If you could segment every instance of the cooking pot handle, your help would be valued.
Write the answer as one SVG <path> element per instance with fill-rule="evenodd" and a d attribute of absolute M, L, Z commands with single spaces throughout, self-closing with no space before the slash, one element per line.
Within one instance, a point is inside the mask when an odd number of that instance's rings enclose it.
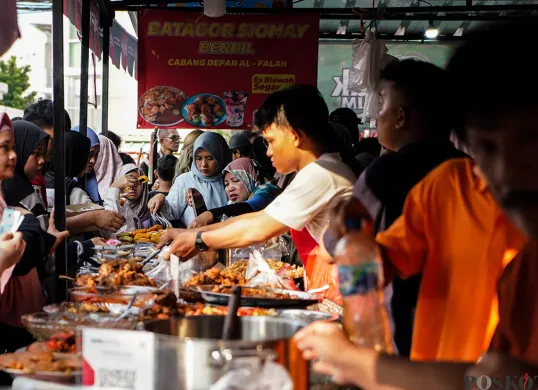
<path fill-rule="evenodd" d="M 210 352 L 210 357 L 209 359 L 210 365 L 217 367 L 223 367 L 228 364 L 232 363 L 234 359 L 238 359 L 240 358 L 245 359 L 247 358 L 256 359 L 259 361 L 276 360 L 276 355 L 274 351 L 269 349 L 263 350 L 244 350 L 238 349 L 234 350 L 225 348 L 226 349 L 216 349 Z"/>

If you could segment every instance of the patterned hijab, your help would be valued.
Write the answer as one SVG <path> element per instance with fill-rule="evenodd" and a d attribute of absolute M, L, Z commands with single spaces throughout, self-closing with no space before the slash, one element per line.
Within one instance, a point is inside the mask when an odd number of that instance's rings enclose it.
<path fill-rule="evenodd" d="M 149 194 L 147 184 L 140 184 L 143 186 L 141 196 L 135 200 L 126 200 L 123 206 L 121 207 L 120 212 L 126 219 L 127 231 L 142 228 L 144 221 L 150 218 L 150 212 L 147 206 L 149 199 Z M 126 164 L 119 170 L 118 177 L 125 176 L 129 173 L 134 171 L 138 171 L 140 175 L 144 174 L 140 168 L 134 164 Z"/>
<path fill-rule="evenodd" d="M 123 162 L 116 147 L 110 139 L 100 134 L 98 138 L 100 142 L 100 152 L 96 161 L 94 169 L 100 195 L 102 199 L 104 199 L 107 191 L 114 182 L 123 164 Z"/>
<path fill-rule="evenodd" d="M 223 178 L 227 172 L 231 174 L 241 181 L 244 186 L 247 190 L 249 196 L 254 192 L 258 185 L 258 175 L 254 166 L 253 160 L 249 158 L 240 158 L 233 161 L 224 168 L 223 173 Z"/>
<path fill-rule="evenodd" d="M 8 131 L 12 133 L 13 134 L 14 132 L 13 125 L 9 117 L 6 113 L 0 113 L 0 132 Z M 7 206 L 4 197 L 0 187 L 0 216 L 2 215 L 4 210 Z M 1 179 L 0 181 L 0 186 L 1 184 Z"/>

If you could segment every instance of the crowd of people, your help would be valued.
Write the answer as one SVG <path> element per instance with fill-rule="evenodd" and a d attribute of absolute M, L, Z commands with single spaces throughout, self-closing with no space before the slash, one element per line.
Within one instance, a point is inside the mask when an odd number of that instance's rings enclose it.
<path fill-rule="evenodd" d="M 43 99 L 25 109 L 23 118 L 0 117 L 0 210 L 13 206 L 26 215 L 17 233 L 4 235 L 0 241 L 2 292 L 0 303 L 0 350 L 13 351 L 32 339 L 19 322 L 22 314 L 39 311 L 46 301 L 54 301 L 54 248 L 69 235 L 68 258 L 72 273 L 90 257 L 92 247 L 117 232 L 145 228 L 165 217 L 174 227 L 164 233 L 158 246 L 170 245 L 170 252 L 185 260 L 204 250 L 246 247 L 289 233 L 306 272 L 306 289 L 328 286 L 325 297 L 342 304 L 337 275 L 338 241 L 347 235 L 357 242 L 356 259 L 375 253 L 383 264 L 386 302 L 392 321 L 395 356 L 352 344 L 337 324 L 315 323 L 298 333 L 295 338 L 306 359 L 316 359 L 314 369 L 332 375 L 337 382 L 354 384 L 365 389 L 461 389 L 465 375 L 525 375 L 538 365 L 534 276 L 537 272 L 538 190 L 534 174 L 538 172 L 535 80 L 532 76 L 532 62 L 526 57 L 528 41 L 537 34 L 532 22 L 511 25 L 511 32 L 521 38 L 513 43 L 504 26 L 487 28 L 473 34 L 456 50 L 445 71 L 427 62 L 411 60 L 389 63 L 381 72 L 377 126 L 380 140 L 359 140 L 357 115 L 347 108 L 330 112 L 316 86 L 295 86 L 272 93 L 255 114 L 254 130 L 234 134 L 228 142 L 218 132 L 194 130 L 182 142 L 176 130 L 158 130 L 160 149 L 153 183 L 147 183 L 149 164 L 136 165 L 128 155 L 119 153 L 121 139 L 109 131 L 107 138 L 88 128 L 85 136 L 65 118 L 66 205 L 99 204 L 101 209 L 67 217 L 66 233 L 54 228 L 54 186 L 52 101 Z M 511 70 L 513 80 L 498 91 L 497 75 Z M 521 60 L 495 54 L 504 45 L 511 45 Z M 450 140 L 457 135 L 458 147 Z"/>

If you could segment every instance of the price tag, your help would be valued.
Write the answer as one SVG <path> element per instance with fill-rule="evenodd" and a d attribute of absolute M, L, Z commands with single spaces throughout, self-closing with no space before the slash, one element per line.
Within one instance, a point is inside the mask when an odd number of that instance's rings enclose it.
<path fill-rule="evenodd" d="M 155 334 L 147 332 L 107 329 L 83 328 L 82 334 L 83 380 L 83 385 L 91 385 L 96 389 L 117 389 L 150 390 L 155 389 Z"/>

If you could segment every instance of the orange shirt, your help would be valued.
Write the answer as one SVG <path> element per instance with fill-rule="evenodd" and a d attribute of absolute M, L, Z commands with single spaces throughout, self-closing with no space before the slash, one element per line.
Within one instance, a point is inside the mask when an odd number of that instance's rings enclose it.
<path fill-rule="evenodd" d="M 504 266 L 516 255 L 525 238 L 507 221 L 488 189 L 486 182 L 473 172 L 474 163 L 470 158 L 449 160 L 434 170 L 412 189 L 407 198 L 402 216 L 386 231 L 377 235 L 376 239 L 387 251 L 388 257 L 404 279 L 421 272 L 422 278 L 414 324 L 411 359 L 418 360 L 448 360 L 475 361 L 486 351 L 497 322 L 496 286 Z"/>

